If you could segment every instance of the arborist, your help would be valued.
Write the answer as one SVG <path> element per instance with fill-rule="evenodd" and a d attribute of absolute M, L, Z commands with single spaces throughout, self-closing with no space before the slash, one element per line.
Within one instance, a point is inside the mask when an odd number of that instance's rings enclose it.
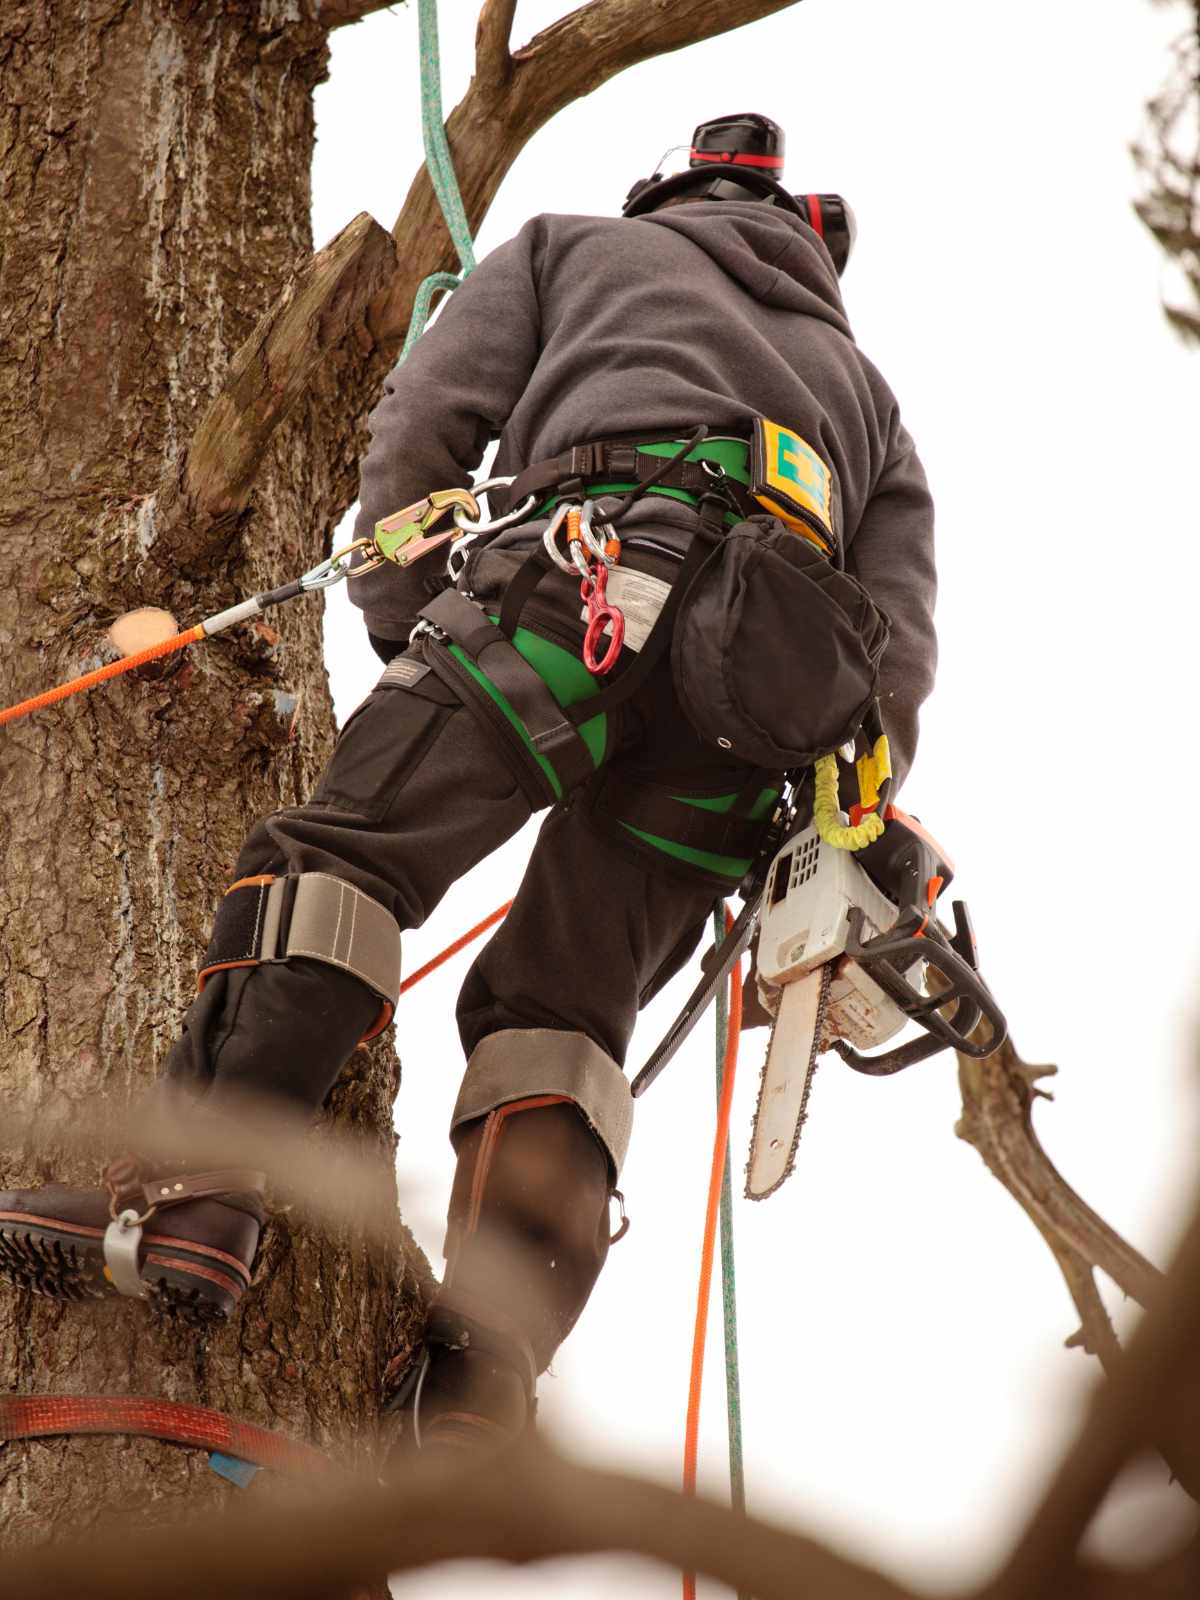
<path fill-rule="evenodd" d="M 365 568 L 350 585 L 386 671 L 346 725 L 312 799 L 254 825 L 216 918 L 196 997 L 164 1067 L 171 1093 L 231 1116 L 243 1090 L 315 1111 L 354 1048 L 386 1027 L 398 996 L 401 931 L 420 926 L 453 883 L 542 809 L 549 808 L 511 911 L 467 975 L 456 1013 L 468 1064 L 451 1123 L 457 1164 L 449 1210 L 445 1277 L 430 1314 L 416 1406 L 421 1443 L 449 1446 L 511 1436 L 529 1423 L 537 1380 L 582 1311 L 607 1255 L 633 1105 L 623 1067 L 636 1016 L 695 949 L 714 899 L 735 891 L 762 850 L 786 772 L 853 739 L 878 697 L 901 782 L 934 673 L 932 507 L 923 472 L 888 385 L 853 340 L 838 285 L 855 235 L 851 209 L 837 195 L 793 195 L 782 185 L 784 134 L 769 118 L 747 113 L 700 125 L 684 171 L 639 182 L 618 218 L 539 215 L 477 267 L 385 386 L 362 471 L 360 535 L 386 525 L 423 537 L 444 488 L 464 488 L 498 436 L 492 518 L 442 556 Z M 162 1298 L 198 1321 L 229 1315 L 248 1287 L 265 1211 L 263 1173 L 182 1171 L 142 1155 L 112 1163 L 97 1191 L 58 1186 L 0 1194 L 0 1268 L 15 1284 L 66 1298 L 118 1293 Z"/>

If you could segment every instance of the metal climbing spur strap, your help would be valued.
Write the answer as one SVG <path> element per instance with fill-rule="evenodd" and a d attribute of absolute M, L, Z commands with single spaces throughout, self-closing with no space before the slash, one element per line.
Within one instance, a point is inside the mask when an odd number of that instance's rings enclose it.
<path fill-rule="evenodd" d="M 289 876 L 261 875 L 233 883 L 220 904 L 198 981 L 201 990 L 213 972 L 302 957 L 322 961 L 348 971 L 376 993 L 383 1003 L 381 1014 L 360 1043 L 376 1037 L 390 1022 L 400 992 L 401 938 L 399 925 L 385 907 L 346 881 L 318 871 Z"/>

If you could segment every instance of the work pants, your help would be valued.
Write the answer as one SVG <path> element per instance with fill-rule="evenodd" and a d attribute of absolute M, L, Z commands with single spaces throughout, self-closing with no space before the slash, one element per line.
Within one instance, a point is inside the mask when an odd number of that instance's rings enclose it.
<path fill-rule="evenodd" d="M 453 1136 L 460 1155 L 450 1214 L 451 1281 L 463 1294 L 494 1303 L 501 1292 L 479 1242 L 481 1228 L 511 1230 L 515 1275 L 527 1279 L 532 1309 L 522 1322 L 540 1372 L 583 1307 L 608 1250 L 608 1202 L 619 1160 L 610 1138 L 562 1092 L 552 1057 L 558 1040 L 566 1057 L 588 1049 L 623 1065 L 638 1010 L 682 965 L 698 942 L 717 891 L 663 856 L 596 826 L 585 785 L 553 806 L 542 826 L 512 908 L 468 972 L 457 1007 L 463 1050 L 512 1060 L 519 1081 L 523 1049 L 549 1061 L 548 1075 L 527 1080 L 526 1111 L 500 1126 L 493 1110 L 459 1121 Z M 434 672 L 386 676 L 348 721 L 310 802 L 269 815 L 252 828 L 238 861 L 234 878 L 320 872 L 347 881 L 388 909 L 403 930 L 421 926 L 450 885 L 516 832 L 532 814 L 531 783 L 519 781 L 513 749 Z M 352 975 L 326 963 L 297 959 L 214 973 L 189 1010 L 166 1067 L 167 1077 L 191 1091 L 249 1092 L 315 1110 L 380 1009 L 378 997 Z M 605 759 L 614 769 L 695 790 L 737 790 L 747 774 L 743 765 L 703 747 L 682 714 L 664 660 L 637 693 L 610 715 Z M 398 1051 L 408 1055 L 402 1002 L 397 1017 Z M 422 641 L 409 657 L 441 647 Z"/>

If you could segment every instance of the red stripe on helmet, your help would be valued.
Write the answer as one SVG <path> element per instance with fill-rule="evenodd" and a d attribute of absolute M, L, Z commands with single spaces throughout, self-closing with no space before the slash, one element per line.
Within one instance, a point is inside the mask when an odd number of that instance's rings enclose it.
<path fill-rule="evenodd" d="M 689 158 L 694 162 L 711 162 L 780 170 L 784 165 L 784 158 L 728 151 L 712 152 L 702 152 L 692 148 Z"/>
<path fill-rule="evenodd" d="M 825 240 L 825 232 L 819 194 L 811 194 L 805 197 L 810 223 L 821 239 Z"/>

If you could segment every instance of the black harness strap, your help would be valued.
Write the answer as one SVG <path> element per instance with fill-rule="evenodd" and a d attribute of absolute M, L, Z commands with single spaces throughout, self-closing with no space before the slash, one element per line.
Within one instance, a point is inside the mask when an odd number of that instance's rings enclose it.
<path fill-rule="evenodd" d="M 536 751 L 552 764 L 565 791 L 592 775 L 595 769 L 593 758 L 568 713 L 561 707 L 542 678 L 483 611 L 457 591 L 449 588 L 427 604 L 419 613 L 462 649 L 511 706 L 526 730 Z"/>
<path fill-rule="evenodd" d="M 589 482 L 639 485 L 653 478 L 656 484 L 700 495 L 713 489 L 714 470 L 700 461 L 673 461 L 639 448 L 639 444 L 677 442 L 693 431 L 689 426 L 665 435 L 660 439 L 609 439 L 575 446 L 556 457 L 533 464 L 520 472 L 506 491 L 509 503 L 515 505 L 531 494 L 541 498 L 549 493 L 569 490 L 583 492 Z M 738 503 L 744 514 L 749 504 L 749 490 L 732 478 L 723 479 L 727 490 L 742 497 Z M 703 434 L 689 439 L 683 455 L 701 441 Z"/>

